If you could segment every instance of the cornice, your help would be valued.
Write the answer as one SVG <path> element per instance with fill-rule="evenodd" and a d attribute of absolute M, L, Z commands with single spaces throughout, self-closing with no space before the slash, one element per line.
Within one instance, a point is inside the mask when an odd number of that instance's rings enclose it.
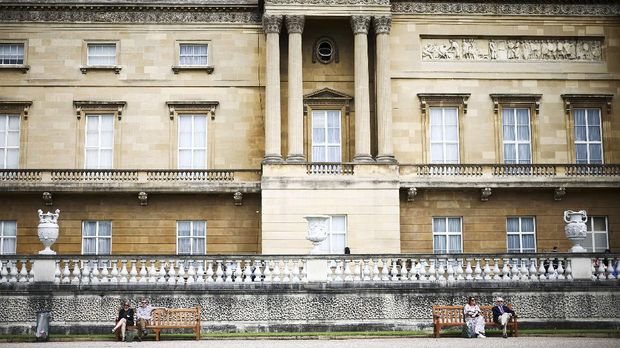
<path fill-rule="evenodd" d="M 581 1 L 567 0 L 541 0 L 515 1 L 489 1 L 475 0 L 464 2 L 455 0 L 449 1 L 438 0 L 401 1 L 392 0 L 391 5 L 392 13 L 399 14 L 435 14 L 458 15 L 500 15 L 504 16 L 523 15 L 566 16 L 620 16 L 620 2 L 607 0 L 598 1 L 586 0 Z"/>

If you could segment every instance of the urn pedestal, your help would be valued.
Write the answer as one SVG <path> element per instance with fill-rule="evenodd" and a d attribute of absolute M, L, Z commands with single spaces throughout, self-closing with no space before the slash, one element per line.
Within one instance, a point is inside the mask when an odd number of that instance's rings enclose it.
<path fill-rule="evenodd" d="M 581 252 L 586 252 L 587 250 L 583 248 L 580 244 L 586 237 L 587 228 L 586 224 L 587 220 L 587 214 L 585 210 L 575 211 L 569 210 L 564 211 L 564 220 L 566 224 L 565 229 L 565 234 L 567 238 L 573 243 L 573 247 L 569 250 L 574 253 Z"/>
<path fill-rule="evenodd" d="M 306 239 L 313 243 L 313 248 L 310 252 L 310 254 L 319 254 L 320 250 L 319 246 L 327 237 L 328 224 L 329 216 L 321 215 L 309 215 L 304 217 L 308 222 L 308 226 L 307 235 Z"/>
<path fill-rule="evenodd" d="M 53 213 L 48 212 L 46 213 L 39 209 L 38 213 L 40 221 L 38 227 L 38 236 L 45 248 L 41 251 L 39 251 L 39 255 L 54 255 L 57 253 L 50 248 L 55 242 L 58 238 L 59 228 L 57 221 L 59 216 L 60 210 L 58 209 Z"/>

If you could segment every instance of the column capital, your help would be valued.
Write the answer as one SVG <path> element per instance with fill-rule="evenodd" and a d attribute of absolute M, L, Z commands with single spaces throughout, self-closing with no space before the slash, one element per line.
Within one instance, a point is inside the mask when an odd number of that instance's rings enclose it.
<path fill-rule="evenodd" d="M 391 20 L 391 16 L 374 16 L 373 19 L 373 23 L 375 30 L 376 34 L 388 34 L 390 33 L 392 18 Z"/>
<path fill-rule="evenodd" d="M 265 33 L 277 33 L 279 34 L 281 29 L 283 18 L 282 16 L 274 15 L 267 15 L 263 16 L 263 28 Z"/>
<path fill-rule="evenodd" d="M 304 16 L 298 15 L 287 15 L 286 18 L 286 27 L 289 34 L 292 33 L 302 33 L 304 28 L 305 18 Z"/>
<path fill-rule="evenodd" d="M 351 19 L 351 23 L 352 29 L 354 34 L 367 34 L 370 26 L 370 22 L 371 18 L 370 16 L 352 16 Z"/>

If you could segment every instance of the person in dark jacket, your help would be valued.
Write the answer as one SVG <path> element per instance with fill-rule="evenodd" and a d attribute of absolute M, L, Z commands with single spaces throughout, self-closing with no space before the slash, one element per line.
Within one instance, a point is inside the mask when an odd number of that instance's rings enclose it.
<path fill-rule="evenodd" d="M 116 317 L 117 322 L 116 326 L 111 330 L 113 334 L 117 329 L 121 328 L 121 336 L 123 341 L 125 341 L 126 326 L 134 326 L 134 309 L 130 308 L 130 303 L 127 299 L 123 305 L 120 309 L 117 318 Z"/>
<path fill-rule="evenodd" d="M 507 338 L 507 324 L 511 317 L 517 317 L 514 311 L 504 304 L 503 298 L 499 297 L 496 300 L 496 305 L 492 309 L 493 317 L 493 321 L 499 325 L 501 325 L 503 330 L 503 338 Z"/>

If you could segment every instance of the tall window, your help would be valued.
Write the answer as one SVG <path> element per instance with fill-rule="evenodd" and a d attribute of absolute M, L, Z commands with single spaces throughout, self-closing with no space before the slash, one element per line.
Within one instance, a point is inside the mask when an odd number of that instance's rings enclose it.
<path fill-rule="evenodd" d="M 0 221 L 0 254 L 5 255 L 9 255 L 16 254 L 16 221 Z"/>
<path fill-rule="evenodd" d="M 208 44 L 180 44 L 179 64 L 183 66 L 204 66 L 208 65 Z"/>
<path fill-rule="evenodd" d="M 178 122 L 178 169 L 206 169 L 207 144 L 207 117 L 204 115 L 179 115 Z"/>
<path fill-rule="evenodd" d="M 83 221 L 82 232 L 82 254 L 89 255 L 107 255 L 111 254 L 112 234 L 112 225 L 111 221 Z"/>
<path fill-rule="evenodd" d="M 87 65 L 92 66 L 107 66 L 116 64 L 116 44 L 107 44 L 87 43 Z"/>
<path fill-rule="evenodd" d="M 536 252 L 535 234 L 535 222 L 534 217 L 511 217 L 507 219 L 507 251 L 510 253 Z"/>
<path fill-rule="evenodd" d="M 430 107 L 430 133 L 431 155 L 431 163 L 440 163 L 459 164 L 459 159 L 458 108 L 452 107 Z"/>
<path fill-rule="evenodd" d="M 342 162 L 342 147 L 341 124 L 341 116 L 339 110 L 312 110 L 312 162 Z"/>
<path fill-rule="evenodd" d="M 335 215 L 329 217 L 328 234 L 327 239 L 320 244 L 321 253 L 330 254 L 342 254 L 346 245 L 347 223 L 347 219 L 346 215 Z"/>
<path fill-rule="evenodd" d="M 14 169 L 18 168 L 19 160 L 19 133 L 20 115 L 5 115 L 0 115 L 0 168 L 5 169 Z"/>
<path fill-rule="evenodd" d="M 576 158 L 576 163 L 581 164 L 603 164 L 603 153 L 600 109 L 596 108 L 591 108 L 585 109 L 581 108 L 573 109 Z"/>
<path fill-rule="evenodd" d="M 0 43 L 0 65 L 11 65 L 24 64 L 24 43 Z"/>
<path fill-rule="evenodd" d="M 608 243 L 608 224 L 606 216 L 590 216 L 586 224 L 587 226 L 587 238 L 580 244 L 586 249 L 590 252 L 603 252 L 609 248 Z"/>
<path fill-rule="evenodd" d="M 530 108 L 503 108 L 502 112 L 503 128 L 503 136 L 504 162 L 508 164 L 527 164 L 531 163 L 531 140 L 530 117 Z"/>
<path fill-rule="evenodd" d="M 458 253 L 463 253 L 462 242 L 462 217 L 434 217 L 432 222 L 433 236 L 433 248 L 435 254 Z"/>
<path fill-rule="evenodd" d="M 182 255 L 206 255 L 206 221 L 177 221 L 177 254 Z"/>
<path fill-rule="evenodd" d="M 109 169 L 113 167 L 114 120 L 114 115 L 86 115 L 86 130 L 85 153 L 85 169 Z"/>

